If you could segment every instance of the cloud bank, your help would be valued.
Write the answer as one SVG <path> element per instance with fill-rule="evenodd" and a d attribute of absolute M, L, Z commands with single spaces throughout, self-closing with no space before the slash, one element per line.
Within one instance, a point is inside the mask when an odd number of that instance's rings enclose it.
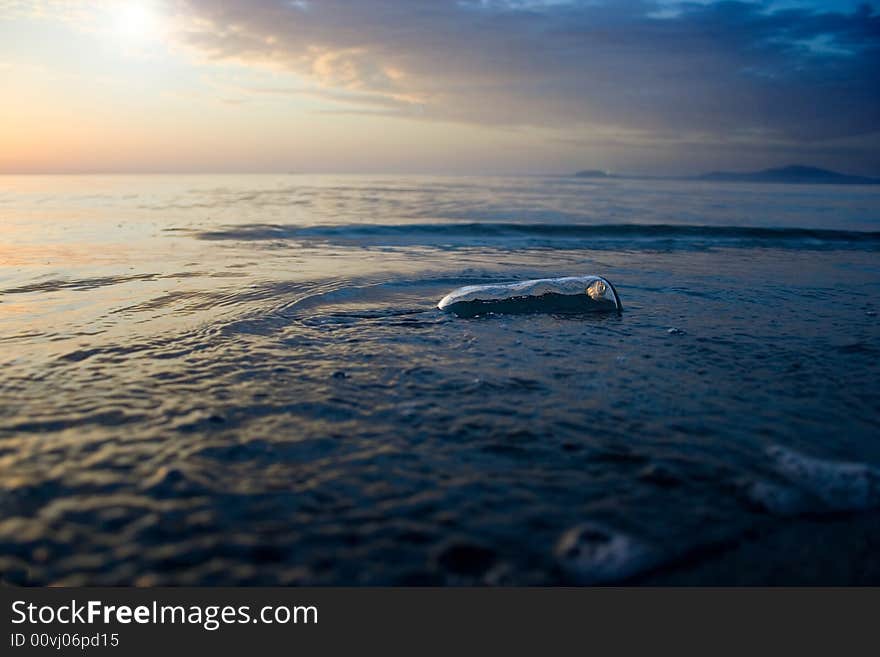
<path fill-rule="evenodd" d="M 506 0 L 182 0 L 183 11 L 193 18 L 180 37 L 211 58 L 279 67 L 317 82 L 329 97 L 394 115 L 492 125 L 535 126 L 572 130 L 587 128 L 623 130 L 658 138 L 671 135 L 701 135 L 706 138 L 801 142 L 851 138 L 880 132 L 880 14 L 867 4 L 846 13 L 817 6 L 778 8 L 760 2 L 660 3 L 635 0 L 586 2 Z"/>

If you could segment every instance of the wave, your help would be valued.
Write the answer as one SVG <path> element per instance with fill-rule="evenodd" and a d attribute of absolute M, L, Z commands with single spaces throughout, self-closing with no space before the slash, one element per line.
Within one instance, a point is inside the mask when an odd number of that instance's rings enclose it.
<path fill-rule="evenodd" d="M 193 237 L 205 240 L 264 241 L 290 240 L 299 242 L 370 246 L 447 246 L 458 247 L 491 243 L 515 242 L 533 246 L 544 246 L 560 248 L 696 248 L 713 246 L 818 249 L 880 249 L 880 231 L 858 231 L 800 228 L 781 228 L 656 224 L 550 224 L 473 222 L 467 223 L 351 224 L 306 226 L 267 224 L 250 224 L 231 226 L 218 230 L 194 232 Z"/>

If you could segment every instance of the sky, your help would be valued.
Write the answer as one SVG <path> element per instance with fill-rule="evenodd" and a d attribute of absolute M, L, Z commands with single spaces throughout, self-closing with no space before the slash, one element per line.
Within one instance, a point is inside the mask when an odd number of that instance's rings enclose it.
<path fill-rule="evenodd" d="M 800 162 L 862 175 L 880 175 L 880 3 L 839 0 L 714 1 L 570 0 L 0 0 L 0 173 L 165 172 L 441 173 L 462 174 L 561 173 L 584 169 L 657 175 L 678 175 L 718 169 L 749 170 Z"/>

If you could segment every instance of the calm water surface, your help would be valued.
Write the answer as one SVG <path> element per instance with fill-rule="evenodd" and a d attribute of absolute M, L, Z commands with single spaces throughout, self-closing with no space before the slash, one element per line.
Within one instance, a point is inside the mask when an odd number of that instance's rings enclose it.
<path fill-rule="evenodd" d="M 806 514 L 859 513 L 880 503 L 880 298 L 880 189 L 548 178 L 229 176 L 0 177 L 0 578 L 31 584 L 564 584 L 634 577 Z M 626 310 L 619 316 L 488 316 L 464 321 L 436 310 L 437 300 L 459 285 L 596 273 L 615 282 Z M 584 554 L 565 550 L 578 527 L 601 528 L 600 547 Z"/>

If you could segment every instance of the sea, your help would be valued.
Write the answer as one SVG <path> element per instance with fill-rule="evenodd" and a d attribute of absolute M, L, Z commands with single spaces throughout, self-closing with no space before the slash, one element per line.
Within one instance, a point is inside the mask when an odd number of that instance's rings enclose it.
<path fill-rule="evenodd" d="M 29 585 L 489 585 L 880 583 L 880 186 L 763 184 L 541 176 L 491 177 L 252 175 L 0 176 L 0 582 Z M 468 319 L 438 310 L 437 301 L 459 286 L 585 275 L 603 275 L 620 294 L 622 313 L 483 314 Z"/>

